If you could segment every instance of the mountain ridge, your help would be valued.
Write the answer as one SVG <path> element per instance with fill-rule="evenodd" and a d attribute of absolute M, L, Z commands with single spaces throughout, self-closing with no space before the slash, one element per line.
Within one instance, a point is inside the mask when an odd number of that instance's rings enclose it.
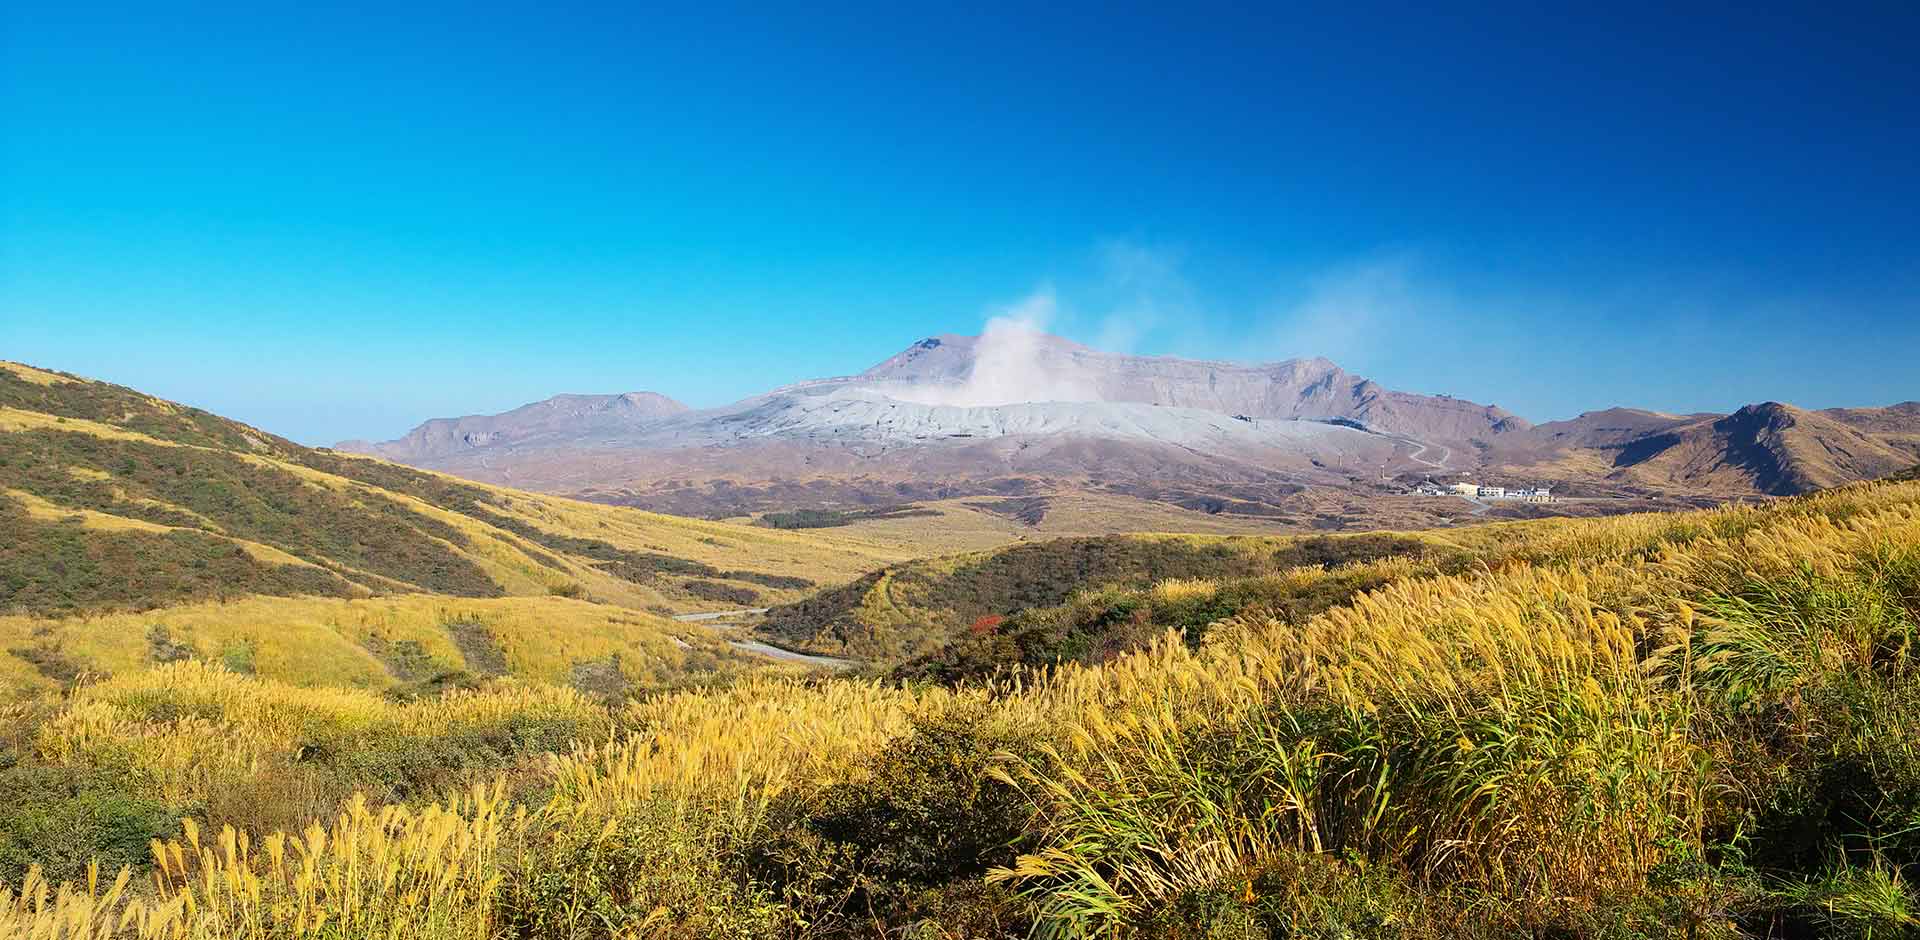
<path fill-rule="evenodd" d="M 1467 474 L 1581 485 L 1594 492 L 1694 496 L 1785 495 L 1890 471 L 1920 456 L 1920 404 L 1812 411 L 1776 404 L 1731 414 L 1675 414 L 1617 406 L 1538 425 L 1495 405 L 1391 389 L 1318 356 L 1252 364 L 1111 353 L 1026 328 L 997 326 L 978 336 L 928 336 L 856 374 L 793 383 L 713 409 L 659 408 L 614 419 L 533 404 L 501 415 L 429 420 L 396 442 L 343 442 L 341 447 L 480 480 L 657 509 L 720 516 L 775 509 L 881 505 L 934 492 L 950 497 L 1067 486 L 1146 491 L 1167 482 L 1219 490 L 1229 504 L 1254 505 L 1312 488 L 1336 488 L 1363 495 L 1399 480 Z M 774 494 L 810 489 L 833 493 L 790 505 Z"/>

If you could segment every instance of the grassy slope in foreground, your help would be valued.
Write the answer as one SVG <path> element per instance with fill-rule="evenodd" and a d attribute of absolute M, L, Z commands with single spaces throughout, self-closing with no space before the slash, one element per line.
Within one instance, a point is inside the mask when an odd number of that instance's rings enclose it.
<path fill-rule="evenodd" d="M 1250 607 L 1212 625 L 1198 645 L 1169 638 L 1147 649 L 994 690 L 761 680 L 610 709 L 570 695 L 512 688 L 397 705 L 363 693 L 304 691 L 190 664 L 84 687 L 51 713 L 22 712 L 5 726 L 34 774 L 89 780 L 89 809 L 118 793 L 118 831 L 138 834 L 119 857 L 139 862 L 146 832 L 169 838 L 165 809 L 226 806 L 252 839 L 190 827 L 161 855 L 157 894 L 135 901 L 151 935 L 305 937 L 288 912 L 322 910 L 345 935 L 850 938 L 887 935 L 1110 937 L 1340 936 L 1609 938 L 1910 935 L 1917 924 L 1920 792 L 1920 484 L 1878 484 L 1745 509 L 1468 529 L 1459 547 L 1475 559 L 1456 574 L 1405 577 L 1296 622 Z M 473 779 L 428 755 L 444 740 L 486 755 L 497 784 L 439 807 L 354 805 L 296 851 L 257 826 L 297 798 L 352 783 L 415 801 L 426 783 Z M 62 910 L 0 896 L 0 933 L 119 920 L 128 896 L 106 888 L 66 894 Z M 531 768 L 515 758 L 569 735 L 612 742 Z M 345 873 L 392 861 L 390 876 L 349 882 Z M 232 793 L 277 793 L 280 801 L 233 800 Z"/>
<path fill-rule="evenodd" d="M 250 643 L 265 674 L 302 682 L 348 680 L 381 684 L 402 681 L 366 652 L 324 664 L 302 649 L 362 646 L 369 619 L 393 622 L 377 643 L 436 643 L 446 624 L 422 611 L 443 609 L 480 617 L 532 649 L 542 620 L 562 631 L 603 630 L 616 614 L 605 608 L 582 613 L 574 598 L 625 608 L 628 658 L 643 649 L 663 652 L 643 658 L 660 665 L 679 657 L 667 634 L 698 640 L 707 631 L 670 625 L 653 614 L 774 602 L 798 596 L 815 581 L 847 578 L 898 555 L 862 540 L 681 519 L 474 484 L 379 461 L 306 448 L 235 422 L 117 386 L 0 362 L 0 675 L 20 686 L 42 685 L 77 671 L 130 668 L 156 622 L 205 656 Z M 441 598 L 370 605 L 367 600 L 410 596 Z M 527 673 L 549 679 L 556 672 L 548 662 Z M 168 608 L 156 617 L 108 616 Z M 290 598 L 282 613 L 262 596 Z M 443 648 L 438 661 L 459 665 Z"/>

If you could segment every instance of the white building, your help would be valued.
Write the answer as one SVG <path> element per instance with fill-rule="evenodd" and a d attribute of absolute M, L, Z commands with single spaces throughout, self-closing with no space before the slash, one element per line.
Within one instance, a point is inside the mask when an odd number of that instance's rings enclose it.
<path fill-rule="evenodd" d="M 1477 491 L 1476 495 L 1481 498 L 1494 499 L 1506 498 L 1506 491 L 1503 487 L 1482 485 L 1477 487 Z"/>

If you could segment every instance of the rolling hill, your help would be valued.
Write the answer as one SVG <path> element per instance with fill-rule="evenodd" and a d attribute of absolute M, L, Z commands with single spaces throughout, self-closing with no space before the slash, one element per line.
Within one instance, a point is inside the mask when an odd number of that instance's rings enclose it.
<path fill-rule="evenodd" d="M 307 448 L 233 421 L 117 386 L 13 363 L 0 363 L 0 651 L 0 675 L 24 687 L 181 657 L 224 658 L 267 674 L 301 681 L 390 686 L 448 673 L 521 673 L 566 681 L 575 670 L 612 669 L 622 680 L 659 681 L 684 671 L 749 661 L 704 627 L 664 619 L 672 613 L 780 602 L 908 554 L 904 548 L 832 535 L 695 521 L 476 484 L 375 459 Z"/>

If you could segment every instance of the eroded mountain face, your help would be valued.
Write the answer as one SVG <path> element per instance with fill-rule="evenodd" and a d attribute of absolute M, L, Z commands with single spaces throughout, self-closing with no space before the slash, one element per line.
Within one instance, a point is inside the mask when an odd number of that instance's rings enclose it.
<path fill-rule="evenodd" d="M 1145 487 L 1219 487 L 1223 494 L 1296 493 L 1311 486 L 1367 490 L 1410 477 L 1467 473 L 1527 475 L 1547 482 L 1608 481 L 1645 489 L 1719 494 L 1792 492 L 1870 475 L 1883 465 L 1911 463 L 1920 448 L 1920 407 L 1792 413 L 1785 429 L 1746 433 L 1747 419 L 1612 409 L 1538 427 L 1494 405 L 1391 390 L 1318 357 L 1255 365 L 1107 353 L 1031 330 L 996 330 L 979 337 L 945 335 L 924 339 L 858 375 L 795 384 L 719 408 L 691 410 L 657 394 L 564 395 L 498 415 L 431 420 L 399 440 L 378 444 L 347 442 L 341 447 L 476 479 L 673 511 L 718 515 L 772 508 L 876 504 L 937 494 L 952 496 L 1080 486 L 1130 492 Z"/>
<path fill-rule="evenodd" d="M 1347 419 L 1384 433 L 1460 441 L 1527 428 L 1527 422 L 1499 408 L 1447 397 L 1400 393 L 1346 372 L 1325 358 L 1297 359 L 1258 365 L 1106 353 L 1042 333 L 1023 338 L 944 336 L 925 339 L 855 378 L 889 390 L 896 397 L 932 403 L 993 404 L 1033 401 L 1133 403 L 1271 419 Z M 1044 380 L 1028 381 L 1016 369 L 1044 376 Z"/>

